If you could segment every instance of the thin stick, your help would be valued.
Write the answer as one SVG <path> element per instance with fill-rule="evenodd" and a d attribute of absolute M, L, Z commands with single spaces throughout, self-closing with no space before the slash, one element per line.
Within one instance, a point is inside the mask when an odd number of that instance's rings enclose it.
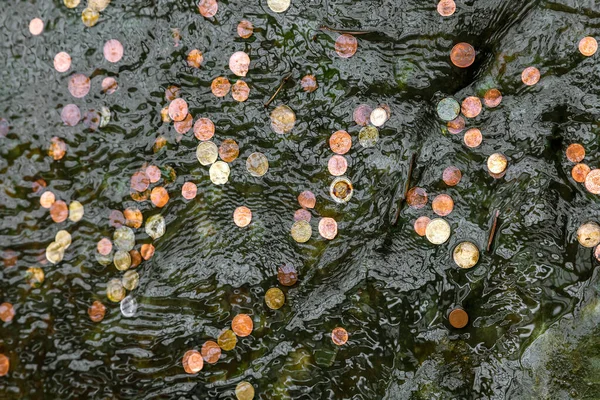
<path fill-rule="evenodd" d="M 411 178 L 416 158 L 416 154 L 412 154 L 408 174 L 405 186 L 405 188 L 403 196 L 399 199 L 397 208 L 394 219 L 392 224 L 394 227 L 397 223 L 402 206 L 406 198 L 408 190 L 409 190 Z"/>
<path fill-rule="evenodd" d="M 494 239 L 497 228 L 497 224 L 499 215 L 499 210 L 495 210 L 493 222 L 490 231 L 487 247 L 487 252 L 490 252 L 491 246 Z"/>
<path fill-rule="evenodd" d="M 289 79 L 292 75 L 292 72 L 291 72 L 283 78 L 280 84 L 273 95 L 271 97 L 264 105 L 265 108 L 269 106 L 270 104 L 275 98 L 282 89 L 284 85 Z"/>
<path fill-rule="evenodd" d="M 323 25 L 318 28 L 321 30 L 326 31 L 335 32 L 343 34 L 360 35 L 374 33 L 374 31 L 355 31 L 339 29 L 332 28 L 324 25 Z"/>

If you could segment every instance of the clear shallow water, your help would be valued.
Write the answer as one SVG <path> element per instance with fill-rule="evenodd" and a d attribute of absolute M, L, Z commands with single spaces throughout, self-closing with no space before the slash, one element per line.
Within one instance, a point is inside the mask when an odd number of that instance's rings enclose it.
<path fill-rule="evenodd" d="M 59 2 L 9 1 L 0 12 L 0 117 L 9 120 L 10 133 L 0 140 L 0 247 L 17 252 L 17 265 L 0 270 L 0 300 L 15 305 L 15 320 L 0 324 L 0 351 L 11 359 L 10 375 L 0 378 L 0 398 L 233 398 L 236 384 L 245 379 L 255 386 L 256 398 L 600 398 L 598 349 L 597 264 L 590 250 L 578 245 L 574 233 L 585 220 L 598 218 L 598 199 L 572 180 L 564 149 L 573 141 L 585 145 L 587 165 L 598 168 L 597 116 L 600 110 L 597 55 L 586 59 L 576 49 L 582 36 L 598 36 L 600 9 L 592 2 L 498 1 L 458 1 L 455 16 L 440 18 L 432 1 L 295 1 L 284 14 L 273 14 L 263 2 L 220 1 L 218 15 L 210 21 L 200 16 L 192 1 L 113 1 L 94 28 L 84 28 L 79 17 L 84 5 L 70 11 Z M 138 267 L 140 286 L 131 293 L 139 301 L 136 316 L 127 319 L 105 296 L 106 283 L 123 274 L 94 260 L 95 245 L 102 236 L 113 237 L 108 215 L 131 206 L 141 208 L 145 219 L 160 212 L 167 221 L 167 233 L 155 242 L 155 256 Z M 190 131 L 179 143 L 172 125 L 160 121 L 167 86 L 179 85 L 194 117 L 209 117 L 216 123 L 215 143 L 231 137 L 240 144 L 240 157 L 232 163 L 229 184 L 215 187 L 195 157 L 196 140 Z M 420 214 L 432 217 L 431 202 L 422 211 L 403 206 L 397 225 L 392 223 L 413 154 L 417 154 L 411 184 L 426 188 L 430 199 L 441 192 L 452 195 L 456 209 L 446 218 L 454 231 L 448 243 L 436 247 L 414 233 L 412 223 Z M 449 135 L 434 113 L 438 100 L 449 95 L 459 100 L 497 86 L 504 96 L 501 105 L 468 122 L 483 132 L 483 144 L 475 150 L 464 147 L 461 135 Z M 186 351 L 212 339 L 240 312 L 252 314 L 256 330 L 217 362 L 193 377 L 184 373 L 180 359 Z M 336 205 L 329 196 L 328 138 L 337 129 L 347 129 L 355 142 L 347 157 L 355 194 L 347 205 Z M 145 163 L 174 168 L 178 178 L 166 187 L 172 198 L 160 211 L 149 202 L 135 203 L 129 195 L 129 177 Z M 235 78 L 227 68 L 230 54 L 245 50 L 252 60 L 246 82 L 251 86 L 250 98 L 244 103 L 212 96 L 209 83 L 219 75 Z M 361 149 L 351 112 L 360 103 L 390 105 L 392 113 L 375 148 Z M 86 207 L 83 221 L 55 224 L 30 187 L 40 177 L 62 201 L 78 200 Z M 64 126 L 59 113 L 68 102 L 86 109 L 111 108 L 111 124 L 96 131 Z M 312 190 L 317 196 L 311 241 L 298 245 L 289 234 L 300 191 Z M 271 312 L 262 301 L 267 288 L 278 286 L 275 270 L 285 262 L 298 267 L 300 282 L 286 292 L 286 306 Z M 334 52 L 335 33 L 318 31 L 319 25 L 375 32 L 359 36 L 358 52 L 350 59 L 340 59 Z M 482 252 L 479 264 L 470 271 L 457 271 L 450 253 L 462 240 L 473 240 Z M 59 229 L 69 230 L 74 240 L 59 265 L 40 264 L 40 257 Z M 296 111 L 297 123 L 289 136 L 276 135 L 270 127 L 269 110 L 282 103 Z M 477 51 L 475 63 L 464 71 L 449 63 L 450 47 L 462 40 L 471 43 Z M 499 150 L 510 158 L 505 178 L 494 181 L 484 169 L 486 157 Z M 66 89 L 69 75 L 78 72 L 92 77 L 92 89 L 84 99 L 74 99 Z M 262 179 L 248 175 L 245 159 L 256 150 L 268 155 L 270 170 Z M 104 60 L 101 47 L 111 37 L 124 43 L 125 55 L 117 65 Z M 471 322 L 464 330 L 450 329 L 445 316 L 457 304 L 468 310 Z M 331 242 L 316 234 L 319 215 L 336 218 L 340 234 Z M 253 223 L 243 231 L 233 224 L 232 213 L 241 204 L 253 210 Z M 440 179 L 446 166 L 455 164 L 464 173 L 460 185 L 449 189 Z M 55 162 L 46 154 L 52 136 L 62 137 L 68 148 L 64 159 Z M 522 85 L 520 71 L 532 64 L 539 68 L 543 77 L 534 88 Z M 31 289 L 24 272 L 31 266 L 43 267 L 47 279 L 40 288 Z M 53 57 L 64 50 L 74 59 L 70 72 L 61 74 L 53 70 Z M 91 323 L 86 309 L 96 299 L 109 308 L 102 323 Z M 494 209 L 500 209 L 499 231 L 491 254 L 485 251 Z M 346 327 L 351 337 L 346 345 L 336 349 L 328 335 L 337 325 Z M 186 53 L 195 47 L 205 54 L 200 70 L 186 66 Z M 198 183 L 198 195 L 194 201 L 183 200 L 180 187 L 188 180 Z M 235 34 L 240 19 L 250 19 L 256 30 L 249 40 Z M 298 83 L 308 72 L 316 76 L 320 87 L 310 95 Z M 105 76 L 116 77 L 120 89 L 110 96 L 99 91 Z M 32 38 L 27 25 L 36 16 L 46 22 L 44 34 Z M 262 107 L 288 72 L 293 74 L 269 109 Z M 156 154 L 151 147 L 161 134 L 169 144 Z M 143 229 L 137 229 L 137 244 L 152 242 Z M 174 29 L 182 36 L 175 48 Z"/>

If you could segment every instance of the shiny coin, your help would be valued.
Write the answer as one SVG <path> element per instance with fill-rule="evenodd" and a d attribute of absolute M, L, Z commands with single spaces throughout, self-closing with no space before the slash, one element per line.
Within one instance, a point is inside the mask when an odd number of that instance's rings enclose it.
<path fill-rule="evenodd" d="M 426 229 L 426 236 L 429 241 L 434 244 L 441 244 L 447 241 L 450 236 L 451 231 L 450 226 L 445 220 L 440 218 L 435 219 L 431 220 Z"/>
<path fill-rule="evenodd" d="M 198 144 L 196 151 L 196 156 L 201 165 L 205 165 L 204 166 L 213 164 L 218 158 L 218 149 L 215 143 L 211 141 L 206 141 Z"/>
<path fill-rule="evenodd" d="M 268 160 L 264 154 L 257 152 L 251 154 L 248 158 L 246 162 L 246 167 L 249 173 L 253 176 L 258 177 L 262 176 L 267 173 L 269 166 Z"/>
<path fill-rule="evenodd" d="M 476 265 L 479 259 L 479 251 L 476 245 L 470 242 L 466 241 L 460 243 L 454 248 L 453 255 L 454 262 L 461 268 L 467 269 L 472 267 Z"/>
<path fill-rule="evenodd" d="M 296 221 L 292 226 L 291 230 L 291 234 L 294 240 L 299 243 L 303 243 L 307 242 L 310 238 L 312 234 L 312 229 L 309 223 L 305 221 Z"/>
<path fill-rule="evenodd" d="M 595 246 L 600 243 L 600 227 L 597 223 L 593 222 L 587 222 L 579 227 L 577 231 L 577 239 L 582 246 L 590 248 Z"/>
<path fill-rule="evenodd" d="M 209 170 L 209 175 L 212 182 L 216 185 L 222 185 L 228 182 L 229 177 L 230 173 L 230 168 L 228 164 L 222 161 L 217 161 L 213 164 L 212 164 Z"/>
<path fill-rule="evenodd" d="M 265 295 L 265 302 L 269 308 L 275 310 L 281 308 L 285 303 L 285 296 L 283 292 L 278 288 L 270 288 Z"/>

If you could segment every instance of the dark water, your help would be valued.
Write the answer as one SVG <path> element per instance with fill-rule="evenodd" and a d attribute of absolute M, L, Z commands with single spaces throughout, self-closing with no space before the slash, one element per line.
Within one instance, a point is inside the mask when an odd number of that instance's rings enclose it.
<path fill-rule="evenodd" d="M 600 304 L 598 300 L 598 264 L 591 252 L 578 244 L 574 233 L 583 222 L 599 219 L 599 200 L 572 179 L 564 148 L 573 141 L 585 145 L 587 165 L 598 168 L 600 95 L 599 55 L 585 58 L 576 49 L 582 36 L 600 36 L 600 6 L 593 1 L 459 1 L 453 17 L 440 18 L 434 1 L 294 1 L 283 15 L 271 12 L 264 1 L 221 1 L 215 19 L 202 18 L 192 1 L 113 1 L 93 29 L 82 26 L 80 15 L 86 3 L 70 11 L 59 1 L 3 0 L 0 15 L 0 117 L 9 121 L 10 131 L 0 142 L 0 249 L 17 253 L 16 265 L 0 269 L 0 301 L 14 304 L 15 320 L 0 324 L 0 352 L 10 357 L 11 372 L 0 380 L 1 399 L 232 398 L 239 381 L 250 381 L 260 399 L 450 399 L 600 399 Z M 167 221 L 167 234 L 154 242 L 157 253 L 138 267 L 140 286 L 131 293 L 140 302 L 136 316 L 127 319 L 105 295 L 107 281 L 123 276 L 114 266 L 102 267 L 94 257 L 97 241 L 113 234 L 108 213 L 131 206 L 141 208 L 145 219 L 160 212 Z M 240 143 L 240 157 L 232 163 L 229 184 L 216 187 L 195 157 L 196 140 L 190 130 L 179 143 L 172 124 L 161 122 L 160 110 L 168 104 L 163 93 L 169 85 L 179 85 L 194 117 L 209 117 L 216 123 L 215 143 L 230 137 Z M 432 217 L 431 202 L 422 211 L 403 206 L 397 225 L 392 224 L 413 153 L 417 156 L 410 184 L 426 188 L 430 199 L 441 192 L 452 195 L 456 208 L 447 218 L 453 232 L 449 242 L 436 247 L 414 233 L 412 223 L 420 214 Z M 480 95 L 493 86 L 503 93 L 503 103 L 467 123 L 483 131 L 483 144 L 475 150 L 464 147 L 461 135 L 450 135 L 434 112 L 439 98 Z M 183 353 L 217 337 L 238 312 L 253 315 L 255 332 L 197 375 L 187 375 L 180 364 Z M 340 128 L 353 135 L 348 174 L 356 189 L 351 202 L 339 206 L 329 198 L 328 137 Z M 129 178 L 146 163 L 175 169 L 177 179 L 166 186 L 172 198 L 164 209 L 130 199 Z M 246 51 L 252 59 L 246 79 L 252 91 L 245 104 L 211 95 L 210 82 L 220 75 L 236 79 L 227 66 L 234 51 Z M 351 111 L 360 103 L 390 105 L 392 113 L 375 148 L 361 148 Z M 62 201 L 78 200 L 86 207 L 83 221 L 55 224 L 30 187 L 40 177 Z M 311 241 L 298 245 L 289 235 L 299 192 L 311 189 L 317 196 Z M 84 110 L 110 107 L 111 123 L 96 131 L 63 125 L 59 112 L 70 102 Z M 277 286 L 276 267 L 290 262 L 301 272 L 298 284 L 286 289 L 286 305 L 276 312 L 268 309 L 263 300 L 266 289 Z M 360 36 L 357 55 L 343 60 L 333 52 L 337 33 L 318 31 L 320 25 L 373 32 Z M 468 271 L 457 270 L 450 251 L 462 240 L 472 240 L 481 250 L 480 264 Z M 61 228 L 71 232 L 74 241 L 59 265 L 42 264 L 44 250 Z M 297 123 L 290 135 L 276 135 L 270 127 L 269 111 L 285 103 L 297 113 Z M 450 47 L 464 40 L 477 49 L 476 63 L 463 71 L 449 64 Z M 68 77 L 75 71 L 92 77 L 92 89 L 84 99 L 74 99 L 67 90 Z M 245 168 L 246 157 L 257 150 L 267 155 L 271 168 L 263 178 L 250 177 Z M 508 155 L 509 168 L 504 179 L 493 180 L 483 166 L 494 151 Z M 111 37 L 124 43 L 125 57 L 115 65 L 104 60 L 102 46 Z M 320 215 L 336 218 L 340 233 L 332 242 L 321 238 L 316 231 Z M 446 314 L 457 305 L 468 311 L 471 323 L 463 330 L 451 329 Z M 239 204 L 252 208 L 253 222 L 246 230 L 235 227 L 231 215 Z M 63 138 L 68 148 L 64 159 L 55 162 L 46 154 L 52 136 Z M 443 169 L 454 164 L 464 172 L 460 185 L 449 189 L 441 180 Z M 532 88 L 521 84 L 520 71 L 531 65 L 539 67 L 543 78 Z M 43 267 L 47 279 L 40 288 L 31 288 L 24 275 L 28 267 Z M 54 54 L 67 50 L 73 60 L 70 72 L 60 74 L 53 69 Z M 105 320 L 91 323 L 86 309 L 96 299 L 108 306 Z M 497 238 L 490 253 L 485 251 L 493 212 L 500 209 Z M 194 47 L 205 53 L 202 69 L 188 68 L 184 57 Z M 351 338 L 338 349 L 328 336 L 335 326 L 345 326 Z M 236 26 L 241 19 L 249 19 L 257 29 L 249 40 L 237 37 Z M 303 92 L 298 81 L 308 73 L 316 75 L 320 87 L 313 94 Z M 198 184 L 198 196 L 192 202 L 181 198 L 181 185 L 188 180 Z M 100 93 L 100 83 L 108 75 L 116 78 L 120 88 L 112 95 Z M 43 35 L 32 37 L 27 26 L 34 16 L 46 21 Z M 268 110 L 262 106 L 289 72 L 293 75 Z M 166 147 L 155 153 L 152 145 L 161 134 L 169 141 Z M 152 242 L 142 228 L 135 231 L 138 245 Z M 175 48 L 174 29 L 181 37 Z"/>

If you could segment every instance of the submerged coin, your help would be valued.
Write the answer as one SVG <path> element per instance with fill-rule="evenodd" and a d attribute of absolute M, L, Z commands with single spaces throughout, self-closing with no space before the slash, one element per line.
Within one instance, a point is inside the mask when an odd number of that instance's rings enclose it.
<path fill-rule="evenodd" d="M 251 211 L 248 207 L 244 206 L 240 206 L 235 209 L 233 215 L 234 223 L 239 227 L 245 227 L 249 225 L 252 219 L 252 213 Z"/>
<path fill-rule="evenodd" d="M 291 108 L 286 105 L 277 106 L 272 112 L 270 116 L 271 120 L 271 126 L 274 131 L 279 134 L 286 134 L 290 132 L 294 126 L 296 121 L 296 116 L 294 112 Z"/>
<path fill-rule="evenodd" d="M 176 122 L 184 120 L 188 114 L 188 106 L 186 101 L 181 98 L 175 98 L 169 105 L 169 116 L 172 120 Z"/>
<path fill-rule="evenodd" d="M 310 74 L 304 76 L 301 81 L 301 86 L 304 91 L 308 93 L 312 93 L 316 90 L 318 86 L 317 81 L 315 76 Z"/>
<path fill-rule="evenodd" d="M 577 143 L 573 143 L 568 146 L 566 150 L 566 156 L 568 160 L 574 163 L 578 163 L 582 161 L 584 159 L 585 155 L 585 149 L 581 144 Z"/>
<path fill-rule="evenodd" d="M 342 155 L 347 153 L 351 149 L 352 141 L 351 137 L 347 132 L 343 130 L 339 130 L 334 133 L 329 139 L 329 144 L 331 149 L 334 153 Z"/>
<path fill-rule="evenodd" d="M 123 44 L 122 46 L 121 42 L 115 39 L 109 39 L 105 44 L 103 49 L 103 53 L 106 60 L 112 63 L 117 63 L 122 59 L 124 51 Z"/>
<path fill-rule="evenodd" d="M 301 208 L 302 209 L 298 209 L 294 214 L 294 221 L 298 221 L 303 220 L 307 222 L 310 222 L 312 216 L 308 210 Z"/>
<path fill-rule="evenodd" d="M 139 282 L 139 275 L 137 271 L 131 270 L 129 270 L 124 273 L 122 280 L 122 284 L 124 288 L 130 291 L 133 290 L 138 286 Z"/>
<path fill-rule="evenodd" d="M 140 228 L 143 222 L 143 216 L 140 210 L 136 208 L 129 207 L 123 211 L 123 215 L 125 219 L 125 224 L 132 228 Z"/>
<path fill-rule="evenodd" d="M 240 37 L 245 39 L 250 37 L 253 33 L 254 28 L 251 22 L 246 20 L 241 20 L 237 27 L 237 32 Z"/>
<path fill-rule="evenodd" d="M 107 298 L 111 301 L 117 303 L 121 301 L 125 296 L 126 293 L 124 288 L 120 279 L 113 278 L 109 281 L 107 285 L 106 294 L 107 292 Z"/>
<path fill-rule="evenodd" d="M 217 343 L 213 341 L 207 341 L 202 345 L 201 352 L 202 356 L 205 362 L 211 364 L 215 364 L 219 359 L 221 355 L 221 349 Z"/>
<path fill-rule="evenodd" d="M 449 186 L 456 186 L 460 181 L 462 177 L 462 173 L 461 173 L 460 169 L 454 166 L 448 166 L 443 172 L 443 181 Z"/>
<path fill-rule="evenodd" d="M 231 325 L 233 331 L 236 335 L 240 337 L 244 337 L 248 336 L 252 333 L 253 327 L 253 322 L 250 316 L 246 314 L 237 314 L 233 319 Z"/>
<path fill-rule="evenodd" d="M 65 52 L 60 52 L 55 55 L 54 60 L 54 68 L 55 68 L 57 72 L 65 72 L 69 70 L 71 66 L 71 58 L 69 54 Z"/>
<path fill-rule="evenodd" d="M 50 146 L 47 154 L 55 160 L 59 160 L 63 158 L 66 153 L 67 147 L 64 141 L 61 139 L 55 136 L 56 137 L 52 137 Z"/>
<path fill-rule="evenodd" d="M 56 233 L 55 238 L 55 242 L 59 243 L 64 249 L 66 249 L 70 246 L 72 242 L 72 238 L 70 234 L 70 233 L 65 230 L 61 230 Z"/>
<path fill-rule="evenodd" d="M 344 345 L 348 340 L 348 335 L 347 331 L 343 328 L 341 327 L 337 327 L 332 330 L 331 337 L 332 340 L 335 345 L 340 346 Z"/>
<path fill-rule="evenodd" d="M 595 222 L 587 222 L 579 227 L 577 231 L 577 239 L 582 246 L 590 248 L 600 244 L 600 226 Z"/>
<path fill-rule="evenodd" d="M 454 205 L 453 199 L 449 195 L 445 194 L 440 194 L 433 199 L 432 204 L 432 208 L 435 213 L 440 216 L 445 216 L 451 213 L 453 209 Z"/>
<path fill-rule="evenodd" d="M 356 108 L 353 113 L 353 118 L 356 124 L 360 126 L 367 126 L 370 120 L 370 116 L 372 112 L 372 108 L 366 104 L 361 104 L 356 107 Z"/>
<path fill-rule="evenodd" d="M 75 8 L 79 5 L 81 0 L 63 0 L 63 2 L 67 8 Z"/>
<path fill-rule="evenodd" d="M 141 246 L 140 253 L 143 259 L 145 260 L 149 260 L 153 256 L 155 251 L 155 247 L 152 244 L 146 243 Z"/>
<path fill-rule="evenodd" d="M 426 228 L 426 236 L 429 241 L 433 244 L 441 244 L 447 241 L 450 236 L 451 231 L 450 226 L 443 218 L 437 218 L 430 221 Z"/>
<path fill-rule="evenodd" d="M 99 254 L 106 256 L 110 254 L 112 250 L 112 242 L 107 238 L 102 238 L 97 244 L 97 250 Z"/>
<path fill-rule="evenodd" d="M 298 277 L 298 273 L 296 269 L 293 265 L 289 264 L 285 264 L 278 267 L 277 278 L 280 284 L 284 286 L 293 286 L 297 281 Z"/>
<path fill-rule="evenodd" d="M 10 361 L 8 357 L 3 354 L 0 353 L 0 377 L 7 375 L 9 371 L 10 367 Z"/>
<path fill-rule="evenodd" d="M 447 122 L 447 126 L 448 132 L 452 134 L 456 134 L 461 133 L 464 129 L 466 124 L 464 119 L 462 116 L 458 116 L 458 117 L 452 120 Z"/>
<path fill-rule="evenodd" d="M 359 133 L 359 143 L 365 148 L 374 147 L 379 139 L 379 132 L 377 128 L 373 126 L 366 126 L 361 129 Z"/>
<path fill-rule="evenodd" d="M 314 208 L 316 204 L 316 197 L 313 192 L 309 191 L 302 191 L 298 196 L 298 201 L 301 207 L 306 208 Z"/>
<path fill-rule="evenodd" d="M 61 119 L 65 125 L 74 126 L 78 124 L 81 119 L 81 113 L 79 107 L 74 104 L 67 104 L 61 112 Z"/>
<path fill-rule="evenodd" d="M 209 170 L 209 175 L 212 182 L 216 185 L 222 185 L 228 182 L 229 177 L 230 173 L 230 168 L 228 164 L 222 161 L 217 161 L 213 164 L 212 164 Z"/>
<path fill-rule="evenodd" d="M 275 310 L 281 308 L 285 303 L 285 296 L 283 292 L 278 288 L 271 288 L 266 291 L 265 297 L 265 302 L 267 306 L 271 309 Z"/>
<path fill-rule="evenodd" d="M 286 11 L 290 6 L 291 2 L 291 0 L 267 0 L 267 4 L 270 9 L 274 12 L 279 13 Z"/>
<path fill-rule="evenodd" d="M 346 58 L 352 57 L 356 53 L 358 45 L 357 38 L 349 34 L 342 34 L 336 39 L 335 44 L 335 50 L 339 57 Z"/>
<path fill-rule="evenodd" d="M 234 161 L 239 155 L 239 147 L 236 141 L 232 139 L 225 139 L 219 147 L 218 152 L 222 160 L 229 163 Z"/>
<path fill-rule="evenodd" d="M 437 113 L 440 119 L 447 121 L 452 121 L 456 119 L 461 111 L 461 107 L 459 103 L 454 98 L 447 97 L 439 101 L 437 107 Z"/>
<path fill-rule="evenodd" d="M 30 21 L 29 26 L 29 30 L 32 35 L 36 36 L 41 34 L 44 28 L 44 22 L 39 18 L 35 18 Z"/>
<path fill-rule="evenodd" d="M 328 170 L 332 176 L 340 176 L 344 175 L 347 169 L 348 165 L 346 158 L 340 155 L 334 155 L 329 159 L 328 164 Z"/>
<path fill-rule="evenodd" d="M 155 240 L 159 238 L 165 234 L 166 228 L 165 220 L 161 215 L 157 214 L 150 217 L 146 220 L 145 230 L 147 234 Z"/>
<path fill-rule="evenodd" d="M 267 173 L 269 166 L 268 160 L 264 154 L 257 152 L 250 155 L 247 159 L 246 163 L 246 167 L 248 171 L 251 175 L 256 177 L 260 177 Z"/>
<path fill-rule="evenodd" d="M 572 177 L 576 182 L 581 183 L 585 182 L 587 176 L 591 170 L 589 166 L 585 164 L 579 163 L 581 164 L 576 164 L 572 169 L 571 173 Z"/>
<path fill-rule="evenodd" d="M 184 355 L 182 361 L 182 365 L 186 373 L 191 374 L 195 374 L 200 371 L 203 367 L 204 362 L 201 354 L 196 350 L 188 350 Z"/>
<path fill-rule="evenodd" d="M 456 5 L 454 1 L 455 0 L 440 0 L 437 6 L 437 11 L 441 16 L 446 17 L 453 15 L 456 9 Z"/>
<path fill-rule="evenodd" d="M 120 309 L 122 314 L 126 317 L 133 317 L 137 311 L 138 305 L 137 300 L 131 296 L 125 296 L 127 297 L 123 298 L 120 304 Z"/>
<path fill-rule="evenodd" d="M 85 9 L 82 12 L 81 18 L 84 25 L 88 27 L 93 27 L 98 22 L 99 16 L 99 12 L 89 7 Z"/>
<path fill-rule="evenodd" d="M 249 96 L 250 90 L 250 89 L 247 83 L 241 80 L 237 80 L 231 89 L 233 99 L 239 102 L 243 102 L 247 100 Z"/>
<path fill-rule="evenodd" d="M 106 311 L 106 308 L 103 303 L 97 300 L 93 302 L 93 304 L 89 307 L 87 312 L 92 322 L 100 322 L 104 319 Z"/>
<path fill-rule="evenodd" d="M 494 108 L 500 105 L 500 104 L 502 100 L 502 95 L 500 91 L 497 89 L 494 88 L 487 90 L 484 95 L 484 102 L 487 108 Z"/>
<path fill-rule="evenodd" d="M 466 68 L 473 64 L 476 55 L 475 50 L 472 45 L 463 42 L 455 45 L 452 49 L 450 53 L 450 58 L 452 63 L 456 66 L 460 68 Z"/>
<path fill-rule="evenodd" d="M 211 141 L 206 141 L 198 144 L 196 151 L 196 156 L 201 165 L 205 165 L 204 166 L 213 164 L 218 158 L 218 149 L 215 143 Z"/>
<path fill-rule="evenodd" d="M 349 201 L 352 197 L 353 193 L 353 186 L 351 182 L 348 178 L 344 177 L 338 177 L 331 183 L 330 188 L 330 195 L 335 202 L 340 203 L 345 203 Z"/>
<path fill-rule="evenodd" d="M 214 136 L 215 130 L 215 125 L 210 119 L 206 118 L 200 118 L 195 122 L 193 129 L 195 137 L 199 140 L 204 141 L 210 140 Z"/>
<path fill-rule="evenodd" d="M 44 272 L 41 268 L 35 267 L 31 267 L 27 269 L 26 274 L 26 278 L 31 287 L 36 288 L 40 287 L 44 281 L 45 280 L 45 276 Z"/>
<path fill-rule="evenodd" d="M 237 343 L 237 337 L 233 331 L 229 329 L 227 329 L 222 332 L 218 337 L 217 341 L 222 350 L 229 351 L 234 349 Z"/>
<path fill-rule="evenodd" d="M 301 220 L 302 221 L 296 221 L 292 226 L 291 230 L 291 234 L 294 240 L 299 243 L 303 243 L 307 242 L 310 238 L 312 234 L 312 229 L 309 223 L 305 221 Z"/>
<path fill-rule="evenodd" d="M 337 222 L 333 218 L 325 217 L 320 219 L 318 227 L 320 235 L 324 238 L 329 240 L 333 240 L 337 235 L 338 231 L 337 226 Z"/>
<path fill-rule="evenodd" d="M 183 186 L 182 187 L 182 195 L 185 199 L 190 200 L 194 199 L 196 197 L 197 193 L 197 185 L 192 182 L 185 182 Z"/>
<path fill-rule="evenodd" d="M 450 312 L 448 319 L 451 325 L 455 328 L 460 329 L 465 327 L 468 323 L 468 314 L 464 310 L 460 308 L 456 308 Z"/>
<path fill-rule="evenodd" d="M 463 139 L 466 146 L 471 148 L 475 148 L 479 146 L 482 142 L 482 135 L 481 131 L 477 128 L 472 128 L 466 131 Z"/>
<path fill-rule="evenodd" d="M 228 79 L 224 77 L 217 77 L 212 81 L 211 86 L 211 90 L 213 94 L 217 97 L 222 97 L 226 96 L 229 92 L 231 88 L 231 85 Z"/>
<path fill-rule="evenodd" d="M 13 306 L 11 303 L 5 302 L 1 304 L 0 305 L 0 319 L 4 322 L 8 322 L 12 321 L 15 315 L 15 311 Z"/>
<path fill-rule="evenodd" d="M 416 233 L 420 236 L 425 236 L 426 232 L 426 229 L 430 222 L 431 221 L 429 217 L 425 216 L 422 216 L 416 219 L 413 226 Z"/>
<path fill-rule="evenodd" d="M 482 110 L 482 106 L 481 102 L 479 98 L 474 96 L 471 96 L 464 99 L 461 106 L 461 111 L 464 116 L 468 118 L 475 118 L 480 114 Z"/>
<path fill-rule="evenodd" d="M 593 169 L 586 175 L 585 182 L 585 186 L 588 191 L 589 192 L 593 194 L 600 194 L 600 169 Z"/>
<path fill-rule="evenodd" d="M 427 204 L 428 198 L 427 192 L 423 188 L 417 187 L 413 187 L 407 192 L 406 199 L 407 204 L 411 207 L 418 209 L 423 208 Z"/>
<path fill-rule="evenodd" d="M 466 241 L 460 243 L 454 248 L 453 255 L 454 262 L 461 268 L 467 269 L 472 267 L 476 265 L 479 259 L 479 251 L 476 245 L 471 242 Z"/>
<path fill-rule="evenodd" d="M 40 203 L 43 208 L 49 209 L 56 200 L 55 197 L 54 193 L 50 191 L 45 191 L 40 198 Z"/>
<path fill-rule="evenodd" d="M 379 127 L 383 125 L 389 118 L 387 111 L 384 108 L 380 107 L 376 107 L 371 113 L 370 117 L 370 121 L 374 126 Z"/>
<path fill-rule="evenodd" d="M 78 73 L 71 76 L 68 83 L 68 89 L 72 96 L 78 98 L 82 98 L 86 96 L 90 91 L 91 83 L 90 79 L 86 76 Z"/>
<path fill-rule="evenodd" d="M 186 117 L 181 121 L 178 121 L 174 122 L 174 127 L 177 133 L 181 134 L 185 134 L 186 133 L 192 128 L 193 121 L 193 117 L 189 112 Z"/>
<path fill-rule="evenodd" d="M 581 39 L 578 44 L 578 48 L 582 55 L 589 57 L 595 54 L 598 48 L 598 44 L 595 38 L 591 37 L 588 36 Z"/>
<path fill-rule="evenodd" d="M 521 77 L 522 81 L 525 85 L 530 86 L 534 85 L 538 83 L 540 79 L 540 72 L 537 68 L 533 67 L 528 67 L 523 70 Z"/>
<path fill-rule="evenodd" d="M 125 250 L 117 250 L 114 255 L 113 262 L 115 266 L 118 270 L 123 271 L 127 270 L 131 265 L 131 257 L 128 249 L 126 252 Z"/>
<path fill-rule="evenodd" d="M 203 17 L 207 18 L 211 18 L 215 16 L 218 11 L 218 5 L 217 0 L 200 0 L 198 3 L 198 8 L 199 12 Z"/>
<path fill-rule="evenodd" d="M 50 214 L 53 221 L 57 223 L 60 223 L 64 221 L 68 218 L 68 208 L 65 202 L 61 200 L 57 200 L 51 205 L 50 210 Z"/>
<path fill-rule="evenodd" d="M 495 153 L 490 155 L 487 161 L 487 166 L 489 171 L 493 174 L 501 174 L 506 170 L 508 161 L 504 155 L 500 153 Z"/>
<path fill-rule="evenodd" d="M 197 49 L 193 49 L 188 53 L 187 58 L 187 62 L 188 66 L 195 68 L 200 68 L 201 65 L 203 61 L 203 56 L 202 52 Z"/>
<path fill-rule="evenodd" d="M 135 243 L 135 235 L 132 229 L 126 226 L 119 226 L 115 231 L 113 235 L 113 242 L 117 248 L 117 249 L 129 252 L 134 247 Z M 124 216 L 123 221 L 124 223 Z"/>
<path fill-rule="evenodd" d="M 241 77 L 245 77 L 248 73 L 250 61 L 249 55 L 242 51 L 239 51 L 232 54 L 229 60 L 229 67 L 232 72 L 236 75 Z"/>
<path fill-rule="evenodd" d="M 82 204 L 78 201 L 74 200 L 76 201 L 72 201 L 69 205 L 69 218 L 72 222 L 76 222 L 80 221 L 83 217 L 84 213 L 84 208 Z"/>

